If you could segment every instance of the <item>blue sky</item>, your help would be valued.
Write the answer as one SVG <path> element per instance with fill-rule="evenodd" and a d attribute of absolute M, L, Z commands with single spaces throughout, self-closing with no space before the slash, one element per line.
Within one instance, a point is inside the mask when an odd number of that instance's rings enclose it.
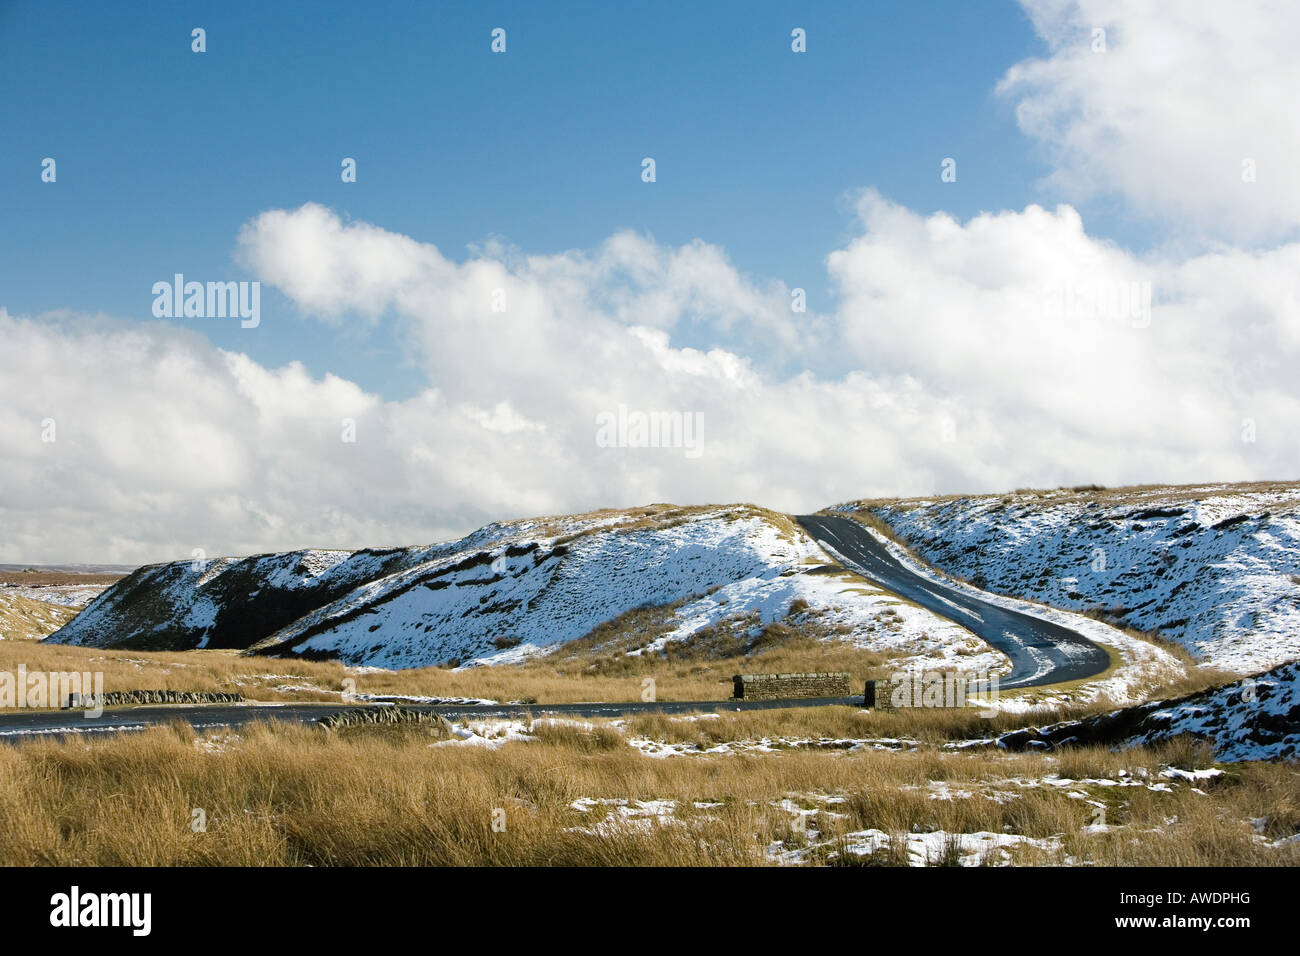
<path fill-rule="evenodd" d="M 132 562 L 298 548 L 400 545 L 450 539 L 493 520 L 659 502 L 747 501 L 795 513 L 853 498 L 1101 484 L 1293 478 L 1300 464 L 1300 180 L 1296 180 L 1299 5 L 1258 0 L 797 3 L 516 4 L 278 3 L 95 4 L 6 1 L 0 13 L 0 561 Z M 155 318 L 153 285 L 181 272 L 191 281 L 259 281 L 262 313 L 255 331 L 226 318 Z M 702 439 L 690 447 L 602 441 L 598 421 L 625 413 L 690 415 Z M 342 158 L 357 160 L 357 183 L 340 180 Z M 507 52 L 490 52 L 493 28 L 507 30 Z M 793 28 L 806 30 L 807 53 L 791 52 Z M 43 158 L 57 161 L 57 182 L 41 182 Z M 655 158 L 657 182 L 641 181 L 643 157 Z M 957 160 L 957 182 L 940 180 L 944 158 Z M 206 30 L 206 53 L 191 52 L 193 28 Z"/>
<path fill-rule="evenodd" d="M 151 284 L 180 270 L 198 279 L 243 276 L 231 259 L 238 229 L 261 211 L 315 201 L 463 257 L 467 245 L 496 236 L 534 254 L 589 247 L 619 229 L 636 229 L 674 246 L 699 236 L 724 248 L 741 271 L 808 289 L 810 308 L 825 308 L 832 296 L 823 260 L 851 231 L 845 197 L 867 185 L 919 212 L 945 209 L 958 217 L 1056 199 L 1035 185 L 1045 171 L 994 86 L 1009 65 L 1044 48 L 1014 3 L 478 4 L 312 4 L 228 2 L 157 7 L 9 2 L 0 7 L 0 127 L 6 131 L 0 191 L 5 306 L 29 315 L 62 308 L 150 320 Z M 289 302 L 267 291 L 264 334 L 252 338 L 224 325 L 204 330 L 218 346 L 241 349 L 272 366 L 297 358 L 316 373 L 335 372 L 394 399 L 419 386 L 394 337 L 350 326 L 308 333 Z M 47 155 L 59 162 L 56 188 L 40 182 L 38 162 Z M 950 155 L 959 161 L 957 184 L 940 183 L 939 162 Z M 356 184 L 341 183 L 338 163 L 347 155 L 359 161 Z M 808 54 L 792 54 L 789 33 L 796 25 L 808 31 Z M 644 155 L 657 161 L 658 182 L 644 185 L 638 176 Z M 507 29 L 507 54 L 489 52 L 490 30 Z M 190 29 L 207 29 L 207 53 L 190 52 Z"/>

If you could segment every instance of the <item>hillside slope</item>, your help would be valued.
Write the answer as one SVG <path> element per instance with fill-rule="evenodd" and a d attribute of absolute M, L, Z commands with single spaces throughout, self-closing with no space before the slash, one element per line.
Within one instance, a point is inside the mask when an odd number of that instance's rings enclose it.
<path fill-rule="evenodd" d="M 998 745 L 1013 750 L 1074 744 L 1096 744 L 1130 746 L 1157 743 L 1186 733 L 1210 740 L 1217 759 L 1225 761 L 1295 759 L 1300 753 L 1300 663 L 1289 663 L 1254 677 L 1177 700 L 1150 703 L 1038 729 L 1019 730 L 1002 736 Z"/>
<path fill-rule="evenodd" d="M 830 510 L 841 512 L 865 511 L 885 522 L 918 556 L 942 570 L 990 590 L 1075 610 L 1101 610 L 1135 628 L 1154 631 L 1187 647 L 1199 660 L 1240 673 L 1255 673 L 1300 657 L 1300 483 L 1029 491 L 1000 495 L 853 502 Z"/>
<path fill-rule="evenodd" d="M 714 625 L 727 624 L 753 633 L 786 614 L 798 599 L 804 618 L 816 617 L 816 632 L 888 652 L 907 662 L 934 666 L 959 660 L 967 670 L 999 671 L 1008 661 L 956 625 L 841 574 L 815 545 L 799 534 L 788 518 L 750 506 L 680 508 L 660 506 L 491 525 L 452 544 L 386 551 L 336 552 L 310 551 L 215 561 L 200 570 L 185 562 L 141 569 L 102 596 L 49 640 L 54 642 L 140 648 L 238 647 L 260 654 L 340 659 L 348 664 L 394 668 L 506 662 L 554 649 L 633 609 L 647 605 L 675 605 L 654 644 L 691 640 Z"/>
<path fill-rule="evenodd" d="M 349 552 L 310 550 L 237 559 L 225 558 L 205 563 L 183 562 L 142 567 L 92 601 L 80 615 L 50 638 L 53 642 L 87 646 L 105 646 L 151 650 L 175 650 L 199 648 L 239 648 L 372 578 L 406 567 L 439 553 L 439 548 Z"/>
<path fill-rule="evenodd" d="M 184 561 L 141 567 L 93 600 L 77 618 L 50 638 L 53 643 L 159 650 L 206 648 L 246 648 L 309 613 L 361 586 L 396 573 L 467 554 L 479 554 L 524 535 L 530 528 L 559 533 L 537 522 L 493 523 L 455 542 L 416 547 L 350 551 L 313 549 L 200 562 Z M 574 533 L 620 521 L 618 513 L 599 512 L 566 520 L 562 530 Z"/>
<path fill-rule="evenodd" d="M 0 640 L 39 640 L 58 630 L 76 615 L 76 609 L 32 599 L 5 589 L 0 589 Z"/>

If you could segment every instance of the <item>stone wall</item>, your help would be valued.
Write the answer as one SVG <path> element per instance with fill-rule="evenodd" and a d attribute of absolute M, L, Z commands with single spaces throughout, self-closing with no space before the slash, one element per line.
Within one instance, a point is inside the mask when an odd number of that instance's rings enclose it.
<path fill-rule="evenodd" d="M 733 699 L 770 699 L 848 697 L 851 693 L 850 674 L 846 672 L 833 673 L 803 673 L 783 674 L 733 675 Z"/>
<path fill-rule="evenodd" d="M 865 681 L 864 704 L 867 708 L 885 709 L 926 708 L 948 709 L 965 707 L 979 699 L 976 695 L 982 685 L 963 674 L 934 672 L 922 675 L 907 673 L 886 679 Z"/>
<path fill-rule="evenodd" d="M 243 696 L 236 693 L 204 692 L 193 692 L 169 690 L 138 690 L 123 692 L 107 692 L 102 695 L 102 701 L 97 700 L 93 694 L 71 695 L 63 707 L 79 709 L 92 704 L 98 704 L 105 707 L 126 705 L 176 703 L 228 703 L 243 702 Z"/>

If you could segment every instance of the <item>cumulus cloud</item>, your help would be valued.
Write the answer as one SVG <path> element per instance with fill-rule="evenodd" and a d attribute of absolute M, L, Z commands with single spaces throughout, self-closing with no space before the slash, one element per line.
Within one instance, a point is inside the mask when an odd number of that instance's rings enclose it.
<path fill-rule="evenodd" d="M 407 401 L 389 402 L 335 377 L 312 378 L 299 364 L 269 370 L 245 355 L 215 349 L 199 336 L 160 323 L 143 326 L 82 318 L 16 317 L 0 311 L 0 333 L 11 346 L 0 358 L 5 394 L 0 446 L 7 468 L 0 496 L 4 559 L 27 561 L 93 560 L 130 562 L 189 557 L 195 548 L 211 556 L 310 546 L 364 546 L 440 540 L 494 519 L 655 500 L 780 499 L 803 507 L 865 487 L 870 463 L 894 437 L 875 415 L 889 400 L 874 383 L 796 381 L 784 388 L 759 381 L 736 355 L 673 348 L 661 332 L 639 328 L 617 332 L 605 352 L 621 359 L 572 392 L 557 368 L 550 404 L 528 407 L 514 401 L 511 380 L 498 381 L 500 399 L 489 404 L 432 387 Z M 690 460 L 681 448 L 601 448 L 595 443 L 596 415 L 622 403 L 641 410 L 673 410 L 704 415 L 704 456 Z M 829 431 L 808 426 L 831 405 L 843 410 L 847 419 Z M 912 482 L 925 481 L 924 467 L 909 466 L 899 473 Z M 824 468 L 833 454 L 846 464 L 842 471 Z M 349 420 L 357 440 L 342 440 Z"/>
<path fill-rule="evenodd" d="M 839 303 L 832 313 L 811 317 L 790 311 L 786 289 L 751 281 L 704 243 L 667 248 L 644 236 L 618 234 L 593 250 L 537 258 L 493 247 L 457 263 L 430 246 L 312 205 L 263 213 L 243 230 L 240 254 L 247 265 L 315 316 L 387 312 L 415 355 L 429 387 L 409 400 L 390 401 L 334 376 L 314 377 L 296 363 L 275 370 L 170 324 L 0 314 L 4 392 L 0 448 L 8 467 L 0 507 L 7 560 L 145 560 L 302 547 L 415 543 L 447 538 L 494 519 L 659 501 L 752 501 L 797 511 L 863 495 L 1005 488 L 1056 483 L 1228 479 L 1294 473 L 1299 407 L 1290 383 L 1300 339 L 1293 277 L 1300 273 L 1300 246 L 1145 259 L 1089 235 L 1071 206 L 980 215 L 962 223 L 942 213 L 924 217 L 868 191 L 860 198 L 860 234 L 827 260 Z M 600 447 L 596 419 L 621 408 L 702 415 L 704 444 L 698 458 L 679 448 Z M 806 328 L 804 368 L 788 373 L 762 356 Z M 819 358 L 856 366 L 846 375 L 817 374 Z M 41 441 L 44 420 L 57 423 L 57 441 Z M 506 289 L 506 311 L 492 312 L 493 293 Z M 326 275 L 344 263 L 352 270 L 346 283 Z M 1241 441 L 1247 419 L 1259 440 Z"/>
<path fill-rule="evenodd" d="M 1263 417 L 1280 427 L 1298 410 L 1290 392 L 1300 310 L 1293 277 L 1300 275 L 1300 244 L 1262 252 L 1216 252 L 1183 259 L 1138 256 L 1087 235 L 1077 212 L 1069 206 L 978 215 L 962 226 L 943 213 L 925 218 L 868 193 L 860 205 L 866 233 L 830 257 L 830 268 L 843 293 L 840 320 L 864 367 L 913 374 L 936 396 L 960 396 L 1035 443 L 1067 434 L 1093 445 L 1089 458 L 1104 460 L 1130 442 L 1132 455 L 1155 473 L 1189 471 L 1178 462 L 1214 447 L 1221 451 L 1219 468 L 1234 470 L 1228 443 L 1246 417 Z"/>
<path fill-rule="evenodd" d="M 1300 31 L 1300 5 L 1269 0 L 1181 0 L 1175 4 L 1125 0 L 1021 0 L 1050 54 L 1014 65 L 1003 77 L 998 89 L 1015 100 L 1019 126 L 1043 145 L 1054 168 L 1049 184 L 1075 200 L 1096 195 L 1119 195 L 1128 208 L 1181 232 L 1213 239 L 1254 242 L 1294 237 L 1300 218 L 1300 184 L 1294 174 L 1295 157 L 1300 155 L 1300 124 L 1290 121 L 1300 83 L 1300 61 L 1293 50 Z M 1096 50 L 1095 30 L 1104 30 L 1104 53 Z M 1243 171 L 1256 180 L 1243 182 Z"/>

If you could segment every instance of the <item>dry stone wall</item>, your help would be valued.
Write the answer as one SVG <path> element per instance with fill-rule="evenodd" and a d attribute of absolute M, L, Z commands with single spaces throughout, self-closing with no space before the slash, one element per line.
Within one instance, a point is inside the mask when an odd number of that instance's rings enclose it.
<path fill-rule="evenodd" d="M 733 699 L 779 699 L 802 698 L 846 697 L 851 693 L 850 674 L 846 672 L 832 673 L 810 673 L 739 675 L 733 676 Z"/>

